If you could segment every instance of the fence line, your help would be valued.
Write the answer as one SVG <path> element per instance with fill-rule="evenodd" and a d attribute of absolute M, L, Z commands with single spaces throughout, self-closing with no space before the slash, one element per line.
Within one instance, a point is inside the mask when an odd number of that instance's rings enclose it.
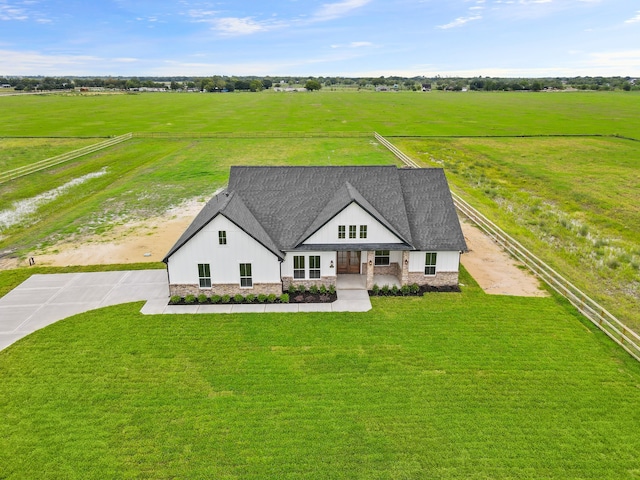
<path fill-rule="evenodd" d="M 105 141 L 75 150 L 53 157 L 39 161 L 35 163 L 0 173 L 0 184 L 52 167 L 88 154 L 93 153 L 123 142 L 132 138 L 132 134 L 128 133 L 123 135 L 109 139 Z"/>
<path fill-rule="evenodd" d="M 139 138 L 211 138 L 215 139 L 220 138 L 243 139 L 262 138 L 351 138 L 370 137 L 370 132 L 298 132 L 291 131 L 287 132 L 137 132 L 133 134 L 134 137 Z"/>
<path fill-rule="evenodd" d="M 455 207 L 464 215 L 496 241 L 500 246 L 530 269 L 537 276 L 558 293 L 564 297 L 586 317 L 633 357 L 640 362 L 640 336 L 624 324 L 599 304 L 566 279 L 559 273 L 540 259 L 479 212 L 453 191 L 451 191 Z M 379 134 L 375 133 L 375 138 L 386 147 L 404 163 L 412 168 L 419 168 L 418 164 Z"/>

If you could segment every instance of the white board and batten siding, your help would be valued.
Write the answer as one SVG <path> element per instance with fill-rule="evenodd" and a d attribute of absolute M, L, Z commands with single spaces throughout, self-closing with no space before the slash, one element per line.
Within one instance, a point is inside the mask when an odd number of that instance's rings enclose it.
<path fill-rule="evenodd" d="M 199 284 L 198 264 L 210 264 L 212 284 L 240 284 L 240 279 L 239 263 L 251 263 L 253 283 L 280 283 L 280 261 L 275 255 L 222 215 L 218 215 L 189 241 L 169 258 L 168 267 L 170 282 L 174 284 Z M 219 245 L 219 234 L 221 230 L 226 232 L 227 245 Z"/>
<path fill-rule="evenodd" d="M 460 251 L 437 251 L 436 264 L 436 272 L 457 272 L 459 268 L 460 255 Z M 409 272 L 424 272 L 425 268 L 425 260 L 427 252 L 419 251 L 411 251 L 409 254 Z"/>
<path fill-rule="evenodd" d="M 300 251 L 296 252 L 286 252 L 285 259 L 282 264 L 282 277 L 293 277 L 294 256 L 305 256 L 305 279 L 309 279 L 309 256 L 320 256 L 320 268 L 322 277 L 330 277 L 336 275 L 336 263 L 337 259 L 335 251 L 324 251 L 320 252 L 306 251 Z M 334 268 L 330 268 L 332 262 L 333 262 Z"/>
<path fill-rule="evenodd" d="M 403 242 L 397 236 L 390 231 L 376 219 L 355 203 L 352 203 L 333 218 L 326 224 L 302 243 L 307 245 L 322 244 L 354 244 L 361 243 L 365 244 L 378 243 L 390 244 Z M 338 226 L 345 226 L 346 234 L 344 239 L 338 239 Z M 360 238 L 360 225 L 367 225 L 367 238 L 364 239 Z M 356 238 L 349 238 L 349 225 L 356 225 Z"/>

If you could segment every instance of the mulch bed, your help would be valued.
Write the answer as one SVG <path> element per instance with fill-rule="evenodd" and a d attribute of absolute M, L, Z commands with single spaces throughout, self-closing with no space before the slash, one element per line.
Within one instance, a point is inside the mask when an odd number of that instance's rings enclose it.
<path fill-rule="evenodd" d="M 426 293 L 437 292 L 461 292 L 459 286 L 430 286 L 426 285 L 424 286 L 420 286 L 418 292 L 414 293 L 408 292 L 410 293 L 403 294 L 399 289 L 396 295 L 390 290 L 385 295 L 380 289 L 376 295 L 372 290 L 368 290 L 369 296 L 421 296 Z"/>
<path fill-rule="evenodd" d="M 331 303 L 337 300 L 337 293 L 314 294 L 307 292 L 301 293 L 290 294 L 290 303 Z"/>

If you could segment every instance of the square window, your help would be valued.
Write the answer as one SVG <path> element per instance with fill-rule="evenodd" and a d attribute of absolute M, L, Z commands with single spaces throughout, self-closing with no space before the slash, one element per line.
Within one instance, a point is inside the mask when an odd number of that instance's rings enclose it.
<path fill-rule="evenodd" d="M 437 253 L 432 252 L 430 253 L 426 253 L 425 262 L 425 275 L 435 275 L 436 273 L 436 269 Z"/>
<path fill-rule="evenodd" d="M 211 288 L 211 283 L 210 264 L 198 264 L 199 284 L 200 288 Z"/>
<path fill-rule="evenodd" d="M 339 227 L 338 225 L 338 237 L 339 239 L 343 239 L 346 238 L 345 231 L 346 233 L 345 227 L 344 225 L 340 225 Z"/>
<path fill-rule="evenodd" d="M 309 279 L 317 279 L 321 278 L 320 260 L 320 256 L 309 256 Z"/>
<path fill-rule="evenodd" d="M 240 287 L 252 287 L 252 269 L 250 263 L 244 263 L 240 265 Z"/>
<path fill-rule="evenodd" d="M 293 275 L 295 279 L 305 279 L 305 256 L 294 256 L 293 258 L 294 266 Z"/>
<path fill-rule="evenodd" d="M 386 266 L 390 265 L 390 251 L 388 250 L 376 250 L 375 253 L 375 265 L 378 266 Z"/>
<path fill-rule="evenodd" d="M 360 225 L 359 237 L 362 239 L 366 239 L 367 237 L 367 225 Z"/>
<path fill-rule="evenodd" d="M 350 225 L 349 228 L 349 238 L 351 239 L 355 239 L 356 237 L 356 225 Z"/>
<path fill-rule="evenodd" d="M 226 245 L 227 243 L 226 231 L 222 230 L 221 229 L 218 233 L 219 239 L 219 244 L 222 245 Z"/>

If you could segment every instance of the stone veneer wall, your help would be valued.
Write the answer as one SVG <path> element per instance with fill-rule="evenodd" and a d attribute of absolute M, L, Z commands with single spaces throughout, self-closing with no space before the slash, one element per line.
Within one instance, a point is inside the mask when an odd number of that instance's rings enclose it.
<path fill-rule="evenodd" d="M 428 285 L 433 286 L 457 286 L 459 277 L 458 272 L 438 272 L 433 276 L 426 276 L 421 272 L 408 272 L 408 284 Z"/>
<path fill-rule="evenodd" d="M 257 295 L 262 294 L 271 294 L 282 295 L 282 286 L 280 283 L 272 284 L 262 284 L 254 283 L 252 288 L 242 288 L 237 284 L 215 284 L 210 288 L 201 288 L 196 284 L 175 284 L 169 285 L 170 295 L 172 296 L 177 295 L 183 297 L 190 294 L 196 295 L 204 294 L 208 296 L 215 295 L 232 295 L 240 294 L 245 296 L 249 294 Z"/>
<path fill-rule="evenodd" d="M 307 289 L 312 286 L 316 286 L 319 287 L 323 285 L 328 288 L 331 285 L 336 285 L 336 276 L 326 276 L 319 279 L 295 279 L 292 277 L 282 277 L 283 285 L 283 289 L 288 290 L 289 286 L 292 284 L 297 287 L 299 285 L 304 285 Z"/>
<path fill-rule="evenodd" d="M 398 277 L 400 272 L 400 268 L 398 263 L 391 263 L 387 266 L 374 266 L 374 275 L 392 275 Z"/>

